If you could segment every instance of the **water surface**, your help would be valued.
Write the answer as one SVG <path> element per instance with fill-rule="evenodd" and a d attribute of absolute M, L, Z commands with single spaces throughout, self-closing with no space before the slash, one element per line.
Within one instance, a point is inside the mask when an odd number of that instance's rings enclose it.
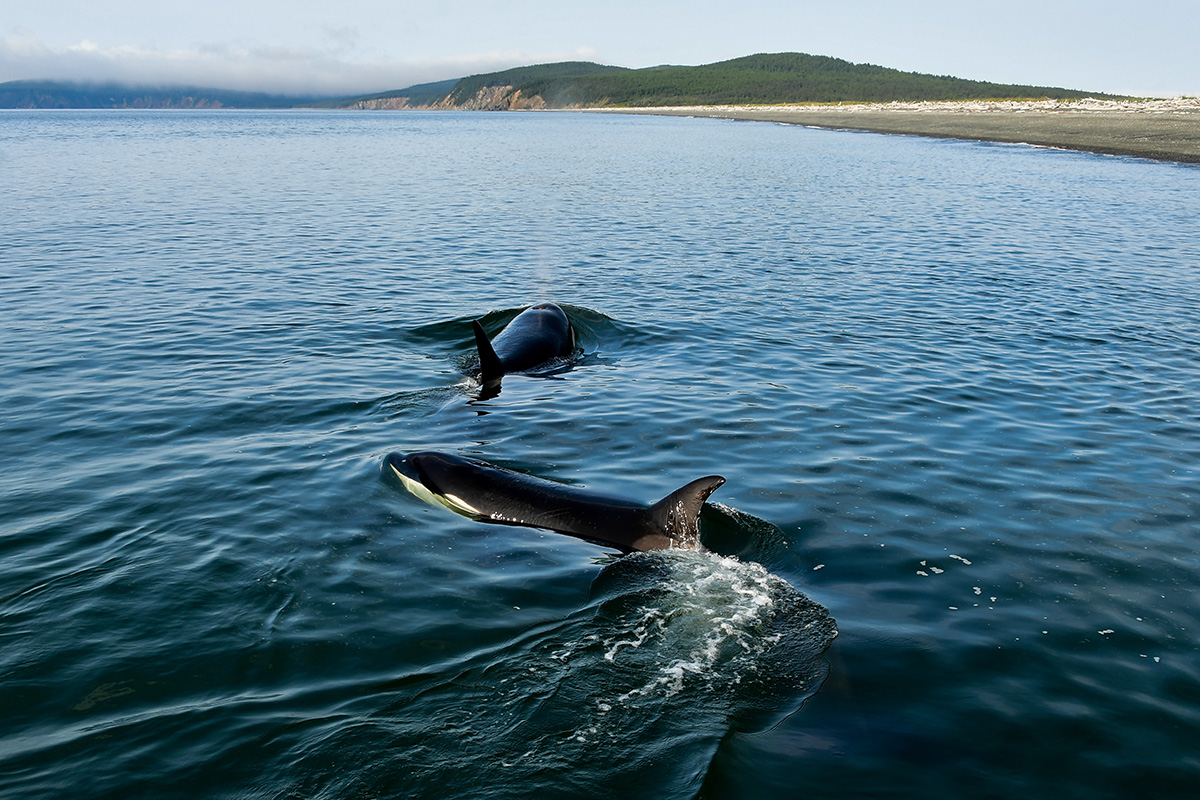
<path fill-rule="evenodd" d="M 1200 661 L 1195 640 L 1200 441 L 1200 232 L 1195 223 L 1200 172 L 1191 167 L 1029 148 L 704 120 L 553 114 L 245 112 L 7 112 L 0 116 L 0 174 L 5 222 L 0 242 L 0 456 L 0 644 L 0 797 L 587 797 L 891 796 L 1189 797 L 1200 779 Z M 621 557 L 563 535 L 476 523 L 417 501 L 379 471 L 388 451 L 444 448 L 566 483 L 651 502 L 701 474 L 727 477 L 701 521 L 710 551 Z M 508 376 L 499 395 L 482 401 L 472 375 L 470 319 L 498 325 L 540 299 L 562 303 L 579 329 L 583 356 L 553 377 Z"/>

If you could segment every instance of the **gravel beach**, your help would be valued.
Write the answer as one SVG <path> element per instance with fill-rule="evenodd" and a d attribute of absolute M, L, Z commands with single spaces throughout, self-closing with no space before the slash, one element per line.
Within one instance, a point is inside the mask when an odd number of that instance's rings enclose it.
<path fill-rule="evenodd" d="M 1090 100 L 1074 101 L 994 101 L 897 103 L 877 104 L 762 106 L 704 106 L 602 109 L 609 112 L 757 120 L 835 129 L 1015 143 L 1200 164 L 1200 98 L 1165 100 L 1123 101 Z"/>

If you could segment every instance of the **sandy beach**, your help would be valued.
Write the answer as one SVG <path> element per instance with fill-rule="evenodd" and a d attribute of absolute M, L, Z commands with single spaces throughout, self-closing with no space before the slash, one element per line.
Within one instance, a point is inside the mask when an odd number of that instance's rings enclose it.
<path fill-rule="evenodd" d="M 824 105 L 756 106 L 704 106 L 602 109 L 607 112 L 757 120 L 835 129 L 1015 143 L 1200 164 L 1200 98 L 1162 100 L 1112 101 L 1091 99 L 1078 101 L 991 101 Z"/>

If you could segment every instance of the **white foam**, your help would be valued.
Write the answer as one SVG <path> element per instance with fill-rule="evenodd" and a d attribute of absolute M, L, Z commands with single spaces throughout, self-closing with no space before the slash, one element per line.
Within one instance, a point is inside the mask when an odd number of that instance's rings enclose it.
<path fill-rule="evenodd" d="M 759 565 L 708 553 L 672 551 L 661 556 L 668 560 L 669 575 L 662 592 L 654 594 L 653 602 L 639 608 L 631 624 L 608 644 L 605 659 L 620 663 L 623 653 L 652 659 L 656 666 L 647 683 L 616 698 L 622 704 L 636 697 L 662 693 L 669 697 L 679 692 L 690 678 L 739 682 L 739 669 L 752 667 L 754 657 L 778 642 L 778 636 L 763 636 L 759 629 L 775 613 L 775 596 L 786 584 Z"/>

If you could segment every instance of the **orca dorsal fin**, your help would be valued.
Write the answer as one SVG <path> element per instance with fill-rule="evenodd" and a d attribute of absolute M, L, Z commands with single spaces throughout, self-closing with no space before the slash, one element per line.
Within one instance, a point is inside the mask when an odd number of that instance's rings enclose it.
<path fill-rule="evenodd" d="M 713 475 L 697 479 L 678 489 L 653 505 L 650 510 L 651 518 L 680 547 L 693 549 L 699 546 L 699 514 L 708 497 L 725 482 L 725 477 Z"/>
<path fill-rule="evenodd" d="M 505 373 L 501 362 L 484 330 L 476 319 L 472 324 L 479 356 L 482 382 L 486 384 L 500 379 Z"/>

